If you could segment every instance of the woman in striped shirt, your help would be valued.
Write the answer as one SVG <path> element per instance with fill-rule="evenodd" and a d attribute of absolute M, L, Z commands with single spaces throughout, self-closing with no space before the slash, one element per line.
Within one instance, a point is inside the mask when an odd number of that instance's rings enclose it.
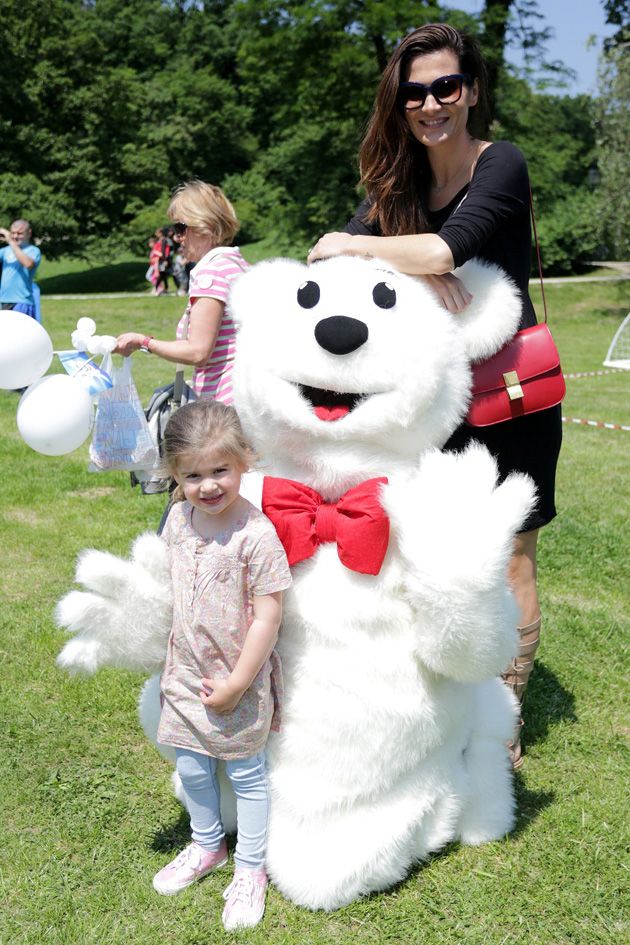
<path fill-rule="evenodd" d="M 229 405 L 232 401 L 231 375 L 234 353 L 235 329 L 229 309 L 228 297 L 231 281 L 249 267 L 237 247 L 229 246 L 240 227 L 232 206 L 219 187 L 196 180 L 182 185 L 175 192 L 169 205 L 168 216 L 174 223 L 174 234 L 187 261 L 196 263 L 190 275 L 188 306 L 177 327 L 176 340 L 168 341 L 130 331 L 119 336 L 114 352 L 127 356 L 142 348 L 168 361 L 195 366 L 191 385 L 199 398 L 214 398 Z"/>

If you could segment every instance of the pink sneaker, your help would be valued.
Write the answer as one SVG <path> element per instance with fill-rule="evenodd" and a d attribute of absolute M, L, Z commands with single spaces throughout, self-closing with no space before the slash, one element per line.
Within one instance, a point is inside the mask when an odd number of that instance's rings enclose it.
<path fill-rule="evenodd" d="M 256 926 L 264 914 L 267 883 L 267 876 L 264 869 L 252 870 L 236 867 L 233 880 L 222 895 L 226 901 L 222 916 L 224 929 L 231 930 Z"/>
<path fill-rule="evenodd" d="M 207 851 L 195 842 L 186 847 L 175 859 L 156 874 L 153 879 L 153 888 L 162 895 L 174 895 L 217 868 L 224 865 L 227 861 L 227 847 L 224 839 L 217 851 Z"/>

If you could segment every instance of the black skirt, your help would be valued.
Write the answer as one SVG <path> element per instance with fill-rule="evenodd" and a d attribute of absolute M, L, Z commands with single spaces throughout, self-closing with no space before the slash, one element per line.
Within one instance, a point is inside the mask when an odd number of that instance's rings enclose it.
<path fill-rule="evenodd" d="M 561 410 L 559 406 L 512 420 L 486 427 L 472 427 L 464 423 L 456 430 L 444 447 L 444 451 L 461 451 L 473 440 L 483 443 L 497 460 L 501 482 L 512 472 L 524 472 L 533 479 L 538 493 L 536 505 L 519 531 L 524 532 L 539 528 L 551 521 L 556 516 L 555 499 L 555 483 L 556 469 L 562 438 Z"/>

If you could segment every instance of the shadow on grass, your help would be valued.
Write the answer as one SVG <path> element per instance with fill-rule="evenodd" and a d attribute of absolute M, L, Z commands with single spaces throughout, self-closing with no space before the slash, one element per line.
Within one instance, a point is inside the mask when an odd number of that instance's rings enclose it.
<path fill-rule="evenodd" d="M 525 787 L 520 772 L 516 772 L 514 780 L 516 807 L 516 825 L 509 835 L 511 839 L 516 839 L 528 830 L 531 824 L 542 812 L 546 808 L 552 804 L 555 799 L 555 793 L 551 791 L 533 791 Z"/>
<path fill-rule="evenodd" d="M 191 837 L 190 816 L 182 807 L 178 820 L 169 826 L 161 828 L 155 832 L 151 846 L 153 852 L 170 854 L 179 852 L 190 843 Z M 232 851 L 236 845 L 236 835 L 227 834 L 226 839 L 228 850 Z"/>
<path fill-rule="evenodd" d="M 82 271 L 64 273 L 39 280 L 42 295 L 61 294 L 76 294 L 110 292 L 124 292 L 128 291 L 139 292 L 150 288 L 149 284 L 144 278 L 148 263 L 141 261 L 128 261 L 99 266 Z"/>
<path fill-rule="evenodd" d="M 155 832 L 151 846 L 152 850 L 159 853 L 164 853 L 179 852 L 190 843 L 190 818 L 188 812 L 181 808 L 179 818 L 169 826 L 162 827 Z"/>
<path fill-rule="evenodd" d="M 526 748 L 546 738 L 550 728 L 562 721 L 577 722 L 574 695 L 563 687 L 554 673 L 546 667 L 543 662 L 537 659 L 527 690 L 523 706 L 523 716 L 524 724 L 522 740 Z"/>

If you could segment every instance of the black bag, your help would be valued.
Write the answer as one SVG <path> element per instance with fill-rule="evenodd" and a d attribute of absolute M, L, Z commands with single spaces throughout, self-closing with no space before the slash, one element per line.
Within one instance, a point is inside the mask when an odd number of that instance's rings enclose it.
<path fill-rule="evenodd" d="M 150 399 L 145 412 L 151 434 L 154 440 L 160 456 L 164 430 L 169 418 L 174 411 L 185 404 L 197 400 L 196 394 L 184 381 L 184 373 L 183 369 L 178 368 L 174 382 L 159 387 L 155 389 Z M 158 466 L 148 470 L 138 470 L 130 473 L 132 488 L 139 484 L 143 494 L 157 494 L 169 491 L 172 479 Z"/>

